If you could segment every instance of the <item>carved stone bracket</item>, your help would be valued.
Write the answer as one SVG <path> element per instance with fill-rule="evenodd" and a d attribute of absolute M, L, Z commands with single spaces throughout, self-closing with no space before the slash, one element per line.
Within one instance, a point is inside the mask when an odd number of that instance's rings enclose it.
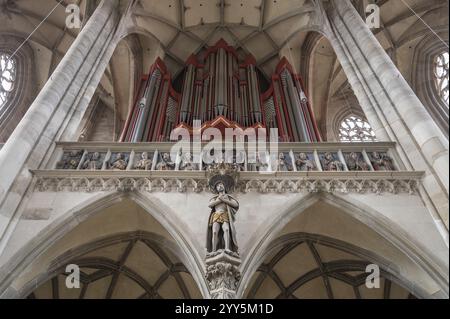
<path fill-rule="evenodd" d="M 223 182 L 229 192 L 234 192 L 235 188 L 238 183 L 239 174 L 237 166 L 235 164 L 221 163 L 213 164 L 208 166 L 206 171 L 207 181 L 210 188 L 214 191 L 214 186 L 218 181 Z"/>
<path fill-rule="evenodd" d="M 216 256 L 212 257 L 206 259 L 206 279 L 209 285 L 210 293 L 212 299 L 235 299 L 239 281 L 241 278 L 241 274 L 239 268 L 241 261 L 238 257 L 232 256 L 224 252 L 222 252 Z"/>
<path fill-rule="evenodd" d="M 351 178 L 335 179 L 314 179 L 305 178 L 301 179 L 278 179 L 256 180 L 246 180 L 241 182 L 239 186 L 240 191 L 244 193 L 255 191 L 262 193 L 299 193 L 303 192 L 314 193 L 322 192 L 331 193 L 372 193 L 376 194 L 389 193 L 393 194 L 406 193 L 412 195 L 418 192 L 419 181 L 412 179 L 355 179 Z"/>

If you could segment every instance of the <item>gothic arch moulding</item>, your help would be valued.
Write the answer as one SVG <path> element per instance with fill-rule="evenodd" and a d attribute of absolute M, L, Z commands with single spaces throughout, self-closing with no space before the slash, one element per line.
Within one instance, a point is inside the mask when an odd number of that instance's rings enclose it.
<path fill-rule="evenodd" d="M 155 298 L 159 296 L 158 289 L 168 282 L 168 277 L 175 279 L 172 283 L 181 292 L 180 297 L 208 297 L 209 293 L 204 278 L 204 271 L 201 258 L 195 249 L 190 237 L 176 221 L 173 213 L 166 211 L 138 193 L 127 194 L 115 192 L 93 197 L 57 218 L 25 243 L 1 269 L 2 283 L 0 294 L 5 298 L 20 298 L 33 297 L 32 293 L 36 287 L 43 285 L 55 285 L 55 281 L 62 285 L 63 268 L 67 262 L 80 262 L 80 269 L 89 269 L 89 273 L 83 274 L 81 282 L 87 283 L 98 277 L 89 278 L 90 272 L 96 270 L 101 278 L 110 276 L 111 282 L 117 281 L 118 277 L 122 274 L 144 290 L 139 297 L 146 298 Z M 160 265 L 158 274 L 149 274 L 154 280 L 145 278 L 145 274 L 125 264 L 123 260 L 133 260 L 149 254 L 159 257 Z M 120 248 L 121 252 L 111 252 L 112 248 L 121 243 L 128 243 Z M 104 291 L 106 295 L 111 297 L 116 284 Z M 140 264 L 148 264 L 149 260 L 134 263 L 138 268 Z M 186 290 L 186 282 L 191 282 L 192 289 Z M 136 257 L 131 254 L 135 249 L 140 250 Z M 121 272 L 122 268 L 127 269 L 125 273 Z M 193 276 L 189 280 L 184 277 Z"/>
<path fill-rule="evenodd" d="M 310 234 L 301 240 L 295 239 L 296 244 L 304 242 L 318 243 L 317 238 L 328 238 L 331 246 L 336 246 L 330 242 L 339 243 L 338 248 L 359 258 L 359 262 L 378 264 L 382 272 L 382 276 L 411 292 L 413 296 L 420 298 L 433 298 L 436 291 L 440 290 L 439 294 L 448 295 L 447 287 L 448 277 L 443 271 L 442 265 L 437 266 L 436 260 L 432 257 L 398 226 L 396 226 L 379 212 L 356 200 L 338 195 L 322 194 L 312 194 L 305 197 L 282 212 L 272 221 L 268 221 L 266 229 L 260 229 L 251 241 L 253 244 L 243 262 L 242 267 L 242 279 L 239 286 L 238 296 L 243 296 L 251 290 L 255 279 L 255 274 L 269 264 L 268 257 L 274 257 L 279 250 L 288 249 L 286 238 L 291 240 L 294 233 Z M 421 284 L 425 282 L 432 282 L 431 286 L 426 287 Z M 285 283 L 284 288 L 289 288 L 289 284 Z M 292 265 L 291 269 L 298 268 Z M 427 277 L 427 281 L 422 280 Z"/>
<path fill-rule="evenodd" d="M 389 262 L 363 249 L 345 242 L 324 236 L 305 233 L 290 233 L 275 240 L 268 249 L 265 257 L 265 261 L 259 268 L 245 294 L 248 299 L 271 298 L 295 299 L 324 298 L 332 299 L 363 298 L 382 298 L 387 299 L 414 298 L 416 297 L 402 287 L 402 282 L 390 273 L 384 270 L 391 268 Z M 380 266 L 379 289 L 367 289 L 366 284 L 368 274 L 365 270 L 371 269 L 375 264 Z M 289 264 L 293 265 L 292 269 L 287 270 Z"/>
<path fill-rule="evenodd" d="M 90 298 L 127 298 L 134 297 L 140 299 L 160 299 L 165 297 L 189 299 L 194 298 L 201 298 L 201 294 L 189 271 L 173 252 L 177 252 L 177 247 L 158 234 L 141 231 L 135 231 L 113 235 L 81 246 L 65 253 L 58 258 L 50 265 L 50 269 L 34 282 L 23 289 L 20 297 L 47 299 L 77 298 L 81 299 Z M 69 278 L 65 267 L 70 264 L 79 266 L 81 274 L 80 279 L 80 287 L 76 289 L 67 289 L 65 283 Z"/>
<path fill-rule="evenodd" d="M 413 68 L 411 74 L 412 79 L 411 80 L 413 88 L 417 95 L 429 112 L 437 124 L 448 138 L 449 122 L 449 107 L 440 96 L 436 86 L 435 73 L 435 60 L 438 55 L 444 52 L 448 52 L 448 41 L 447 46 L 441 41 L 435 37 L 424 37 L 418 44 L 415 49 L 412 64 Z M 438 34 L 443 39 L 448 39 L 448 31 L 443 31 Z"/>

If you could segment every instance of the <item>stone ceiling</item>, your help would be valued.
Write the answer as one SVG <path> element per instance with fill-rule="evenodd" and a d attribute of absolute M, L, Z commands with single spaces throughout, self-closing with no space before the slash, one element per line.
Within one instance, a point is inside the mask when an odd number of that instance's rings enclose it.
<path fill-rule="evenodd" d="M 111 101 L 107 103 L 111 108 L 118 107 L 118 114 L 123 120 L 133 98 L 136 82 L 129 79 L 139 79 L 141 75 L 148 72 L 149 67 L 158 56 L 163 58 L 174 76 L 182 70 L 185 61 L 190 54 L 215 43 L 218 39 L 223 38 L 243 52 L 254 55 L 261 70 L 268 76 L 272 73 L 279 58 L 285 55 L 308 84 L 307 91 L 311 97 L 314 110 L 323 130 L 327 130 L 326 116 L 330 101 L 334 97 L 338 99 L 353 93 L 327 39 L 322 39 L 309 48 L 309 39 L 320 26 L 315 14 L 319 0 L 170 0 L 164 1 L 136 0 L 133 6 L 132 20 L 129 24 L 128 36 L 120 43 L 99 88 Z M 86 0 L 64 0 L 57 6 L 58 0 L 0 0 L 0 34 L 17 36 L 26 38 L 51 10 L 56 6 L 55 10 L 31 37 L 28 41 L 35 53 L 38 88 L 43 86 L 78 34 L 77 29 L 67 29 L 65 25 L 65 7 L 70 3 L 80 4 L 82 18 L 88 17 L 96 1 Z M 411 61 L 415 46 L 421 38 L 434 36 L 421 20 L 438 30 L 448 27 L 448 0 L 382 0 L 376 2 L 381 8 L 381 28 L 374 31 L 378 39 L 406 78 L 410 77 L 412 68 Z M 356 9 L 364 16 L 366 7 L 372 0 L 353 0 Z M 310 59 L 309 68 L 305 69 L 301 63 Z M 405 4 L 411 6 L 417 17 Z M 347 104 L 340 101 L 339 105 Z"/>
<path fill-rule="evenodd" d="M 287 47 L 300 46 L 303 40 L 302 33 L 312 28 L 311 19 L 317 9 L 317 5 L 310 0 L 214 0 L 210 1 L 200 0 L 168 0 L 163 3 L 147 0 L 139 0 L 133 8 L 133 18 L 137 32 L 142 32 L 151 36 L 159 41 L 163 50 L 173 69 L 177 70 L 183 67 L 184 63 L 191 54 L 216 43 L 221 38 L 247 53 L 254 55 L 258 64 L 269 75 L 278 61 L 279 54 Z"/>

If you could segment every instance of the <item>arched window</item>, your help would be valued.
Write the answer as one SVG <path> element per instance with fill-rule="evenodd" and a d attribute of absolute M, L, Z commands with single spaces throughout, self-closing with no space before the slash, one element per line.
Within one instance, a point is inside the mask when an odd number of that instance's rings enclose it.
<path fill-rule="evenodd" d="M 449 52 L 443 52 L 435 57 L 435 73 L 436 85 L 440 98 L 445 102 L 448 107 L 449 103 Z"/>
<path fill-rule="evenodd" d="M 368 122 L 356 116 L 349 116 L 342 121 L 339 130 L 339 140 L 342 142 L 374 142 L 377 140 L 374 132 L 372 128 Z"/>
<path fill-rule="evenodd" d="M 13 91 L 14 87 L 14 83 L 16 78 L 16 63 L 14 59 L 10 57 L 10 55 L 4 53 L 0 53 L 0 111 L 8 100 L 9 95 Z"/>

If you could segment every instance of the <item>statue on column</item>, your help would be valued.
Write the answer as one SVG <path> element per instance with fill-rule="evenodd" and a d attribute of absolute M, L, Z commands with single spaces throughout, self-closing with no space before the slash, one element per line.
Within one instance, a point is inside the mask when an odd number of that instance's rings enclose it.
<path fill-rule="evenodd" d="M 214 186 L 214 190 L 217 194 L 210 200 L 209 207 L 211 211 L 209 219 L 207 237 L 207 250 L 210 255 L 218 254 L 219 250 L 223 250 L 230 255 L 237 255 L 238 249 L 234 224 L 235 216 L 239 208 L 239 204 L 235 198 L 228 194 L 224 182 L 219 180 Z"/>
<path fill-rule="evenodd" d="M 221 163 L 217 164 L 211 164 L 207 169 L 208 183 L 211 190 L 214 194 L 209 203 L 210 212 L 208 220 L 207 238 L 206 245 L 207 251 L 205 263 L 206 263 L 206 277 L 212 299 L 232 299 L 236 298 L 236 293 L 241 276 L 239 268 L 241 263 L 238 252 L 238 246 L 235 225 L 235 216 L 239 208 L 239 203 L 234 197 L 230 195 L 237 184 L 239 170 L 234 164 L 226 163 Z"/>

